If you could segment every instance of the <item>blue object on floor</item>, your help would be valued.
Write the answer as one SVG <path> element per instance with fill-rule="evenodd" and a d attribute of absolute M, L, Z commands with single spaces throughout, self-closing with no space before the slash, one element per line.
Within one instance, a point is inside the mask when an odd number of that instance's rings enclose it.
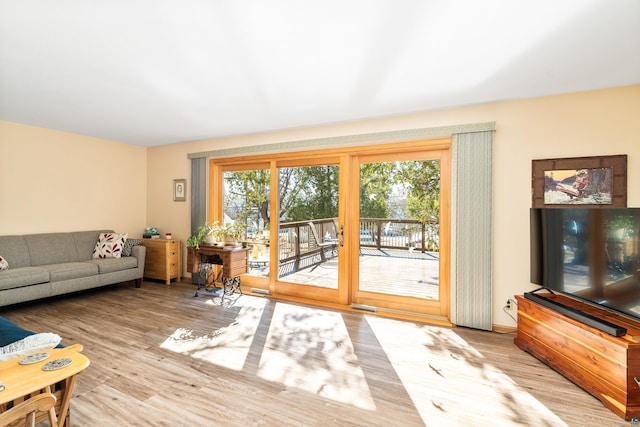
<path fill-rule="evenodd" d="M 0 347 L 3 347 L 12 343 L 20 340 L 26 337 L 34 334 L 34 332 L 24 329 L 20 327 L 8 319 L 0 316 Z"/>
<path fill-rule="evenodd" d="M 28 336 L 35 334 L 33 331 L 30 331 L 20 327 L 8 319 L 0 316 L 0 347 L 3 347 L 17 341 L 23 339 Z M 55 348 L 62 348 L 65 346 L 59 343 Z"/>

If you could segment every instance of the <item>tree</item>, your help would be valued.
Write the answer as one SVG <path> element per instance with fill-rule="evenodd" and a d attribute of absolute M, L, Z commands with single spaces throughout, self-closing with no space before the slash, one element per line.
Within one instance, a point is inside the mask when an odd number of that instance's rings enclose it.
<path fill-rule="evenodd" d="M 225 172 L 224 176 L 225 186 L 225 193 L 224 198 L 225 214 L 229 215 L 233 219 L 249 225 L 262 219 L 267 226 L 269 223 L 269 208 L 270 170 L 266 169 L 260 169 L 256 170 L 250 170 L 230 172 Z"/>
<path fill-rule="evenodd" d="M 398 180 L 402 182 L 408 187 L 407 204 L 407 211 L 410 217 L 414 218 L 425 224 L 426 232 L 425 241 L 429 250 L 438 250 L 439 244 L 440 189 L 440 161 L 432 160 L 434 161 L 417 161 L 401 162 L 399 166 Z"/>
<path fill-rule="evenodd" d="M 337 165 L 279 168 L 279 210 L 278 215 L 281 220 L 292 221 L 299 221 L 309 219 L 337 217 L 337 201 L 339 170 Z M 225 185 L 225 213 L 235 220 L 239 219 L 248 224 L 262 220 L 267 228 L 270 222 L 269 201 L 270 177 L 270 170 L 258 170 L 236 171 L 224 173 Z"/>
<path fill-rule="evenodd" d="M 385 162 L 365 163 L 360 166 L 360 218 L 387 218 L 389 215 L 389 206 L 388 202 L 394 180 L 394 171 L 395 167 L 394 163 Z"/>
<path fill-rule="evenodd" d="M 399 162 L 398 169 L 397 181 L 404 184 L 407 188 L 408 192 L 407 199 L 407 211 L 410 217 L 417 219 L 421 222 L 427 224 L 439 221 L 440 203 L 440 162 L 436 160 L 430 160 L 428 161 L 411 161 Z"/>
<path fill-rule="evenodd" d="M 291 197 L 291 203 L 287 211 L 281 210 L 281 219 L 285 219 L 288 221 L 298 221 L 323 218 L 333 218 L 338 216 L 339 167 L 335 165 L 324 165 L 322 166 L 311 166 L 295 168 L 294 181 L 298 188 L 295 197 Z"/>
<path fill-rule="evenodd" d="M 430 227 L 428 234 L 436 241 L 440 208 L 440 162 L 436 160 L 417 160 L 413 161 L 364 163 L 360 168 L 360 218 L 389 218 L 393 215 L 401 215 L 405 218 L 414 218 Z M 333 218 L 338 216 L 339 167 L 335 165 L 279 168 L 279 207 L 278 211 L 279 219 L 283 221 L 299 221 L 323 218 Z M 266 169 L 225 172 L 225 213 L 240 221 L 250 225 L 261 220 L 267 228 L 270 222 L 269 202 L 270 180 L 270 171 Z M 400 201 L 390 204 L 392 196 L 399 198 L 406 197 L 406 204 Z M 403 212 L 395 212 L 401 208 Z"/>

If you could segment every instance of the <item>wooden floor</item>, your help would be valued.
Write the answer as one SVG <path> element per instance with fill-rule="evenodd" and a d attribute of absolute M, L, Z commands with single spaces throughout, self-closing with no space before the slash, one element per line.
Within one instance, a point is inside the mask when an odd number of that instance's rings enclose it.
<path fill-rule="evenodd" d="M 226 298 L 222 307 L 219 299 L 206 295 L 194 298 L 194 285 L 183 283 L 171 285 L 145 281 L 139 290 L 130 282 L 81 294 L 6 308 L 1 314 L 24 327 L 39 332 L 54 332 L 63 336 L 63 344 L 81 343 L 92 364 L 78 379 L 71 408 L 73 426 L 492 426 L 620 426 L 629 425 L 604 408 L 600 402 L 513 345 L 513 335 L 458 328 L 452 329 L 389 319 L 369 314 L 333 311 L 255 296 L 237 295 Z"/>

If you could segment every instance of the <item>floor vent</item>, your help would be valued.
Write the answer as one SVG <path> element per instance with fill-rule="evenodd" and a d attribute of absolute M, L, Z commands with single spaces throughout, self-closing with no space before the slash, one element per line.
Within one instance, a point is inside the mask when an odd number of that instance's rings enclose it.
<path fill-rule="evenodd" d="M 375 313 L 376 311 L 377 313 L 377 308 L 374 306 L 365 305 L 361 304 L 352 304 L 351 307 L 352 308 L 356 310 L 366 311 Z"/>
<path fill-rule="evenodd" d="M 448 323 L 449 321 L 447 317 L 407 311 L 387 308 L 378 308 L 378 307 L 360 304 L 351 304 L 351 308 L 355 310 L 364 311 L 375 313 L 379 312 L 384 313 L 390 313 L 399 314 L 405 316 L 411 316 L 440 321 L 446 322 Z"/>
<path fill-rule="evenodd" d="M 265 289 L 255 288 L 251 288 L 251 292 L 255 294 L 266 295 L 270 295 L 270 294 L 269 290 Z"/>

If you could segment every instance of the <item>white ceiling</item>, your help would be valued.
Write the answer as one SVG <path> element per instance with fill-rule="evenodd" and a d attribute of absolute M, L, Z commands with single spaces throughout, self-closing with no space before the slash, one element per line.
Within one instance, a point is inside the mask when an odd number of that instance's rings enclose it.
<path fill-rule="evenodd" d="M 145 146 L 152 146 L 201 139 L 339 122 L 498 101 L 628 85 L 640 83 L 640 0 L 292 0 L 0 0 L 0 119 Z"/>

